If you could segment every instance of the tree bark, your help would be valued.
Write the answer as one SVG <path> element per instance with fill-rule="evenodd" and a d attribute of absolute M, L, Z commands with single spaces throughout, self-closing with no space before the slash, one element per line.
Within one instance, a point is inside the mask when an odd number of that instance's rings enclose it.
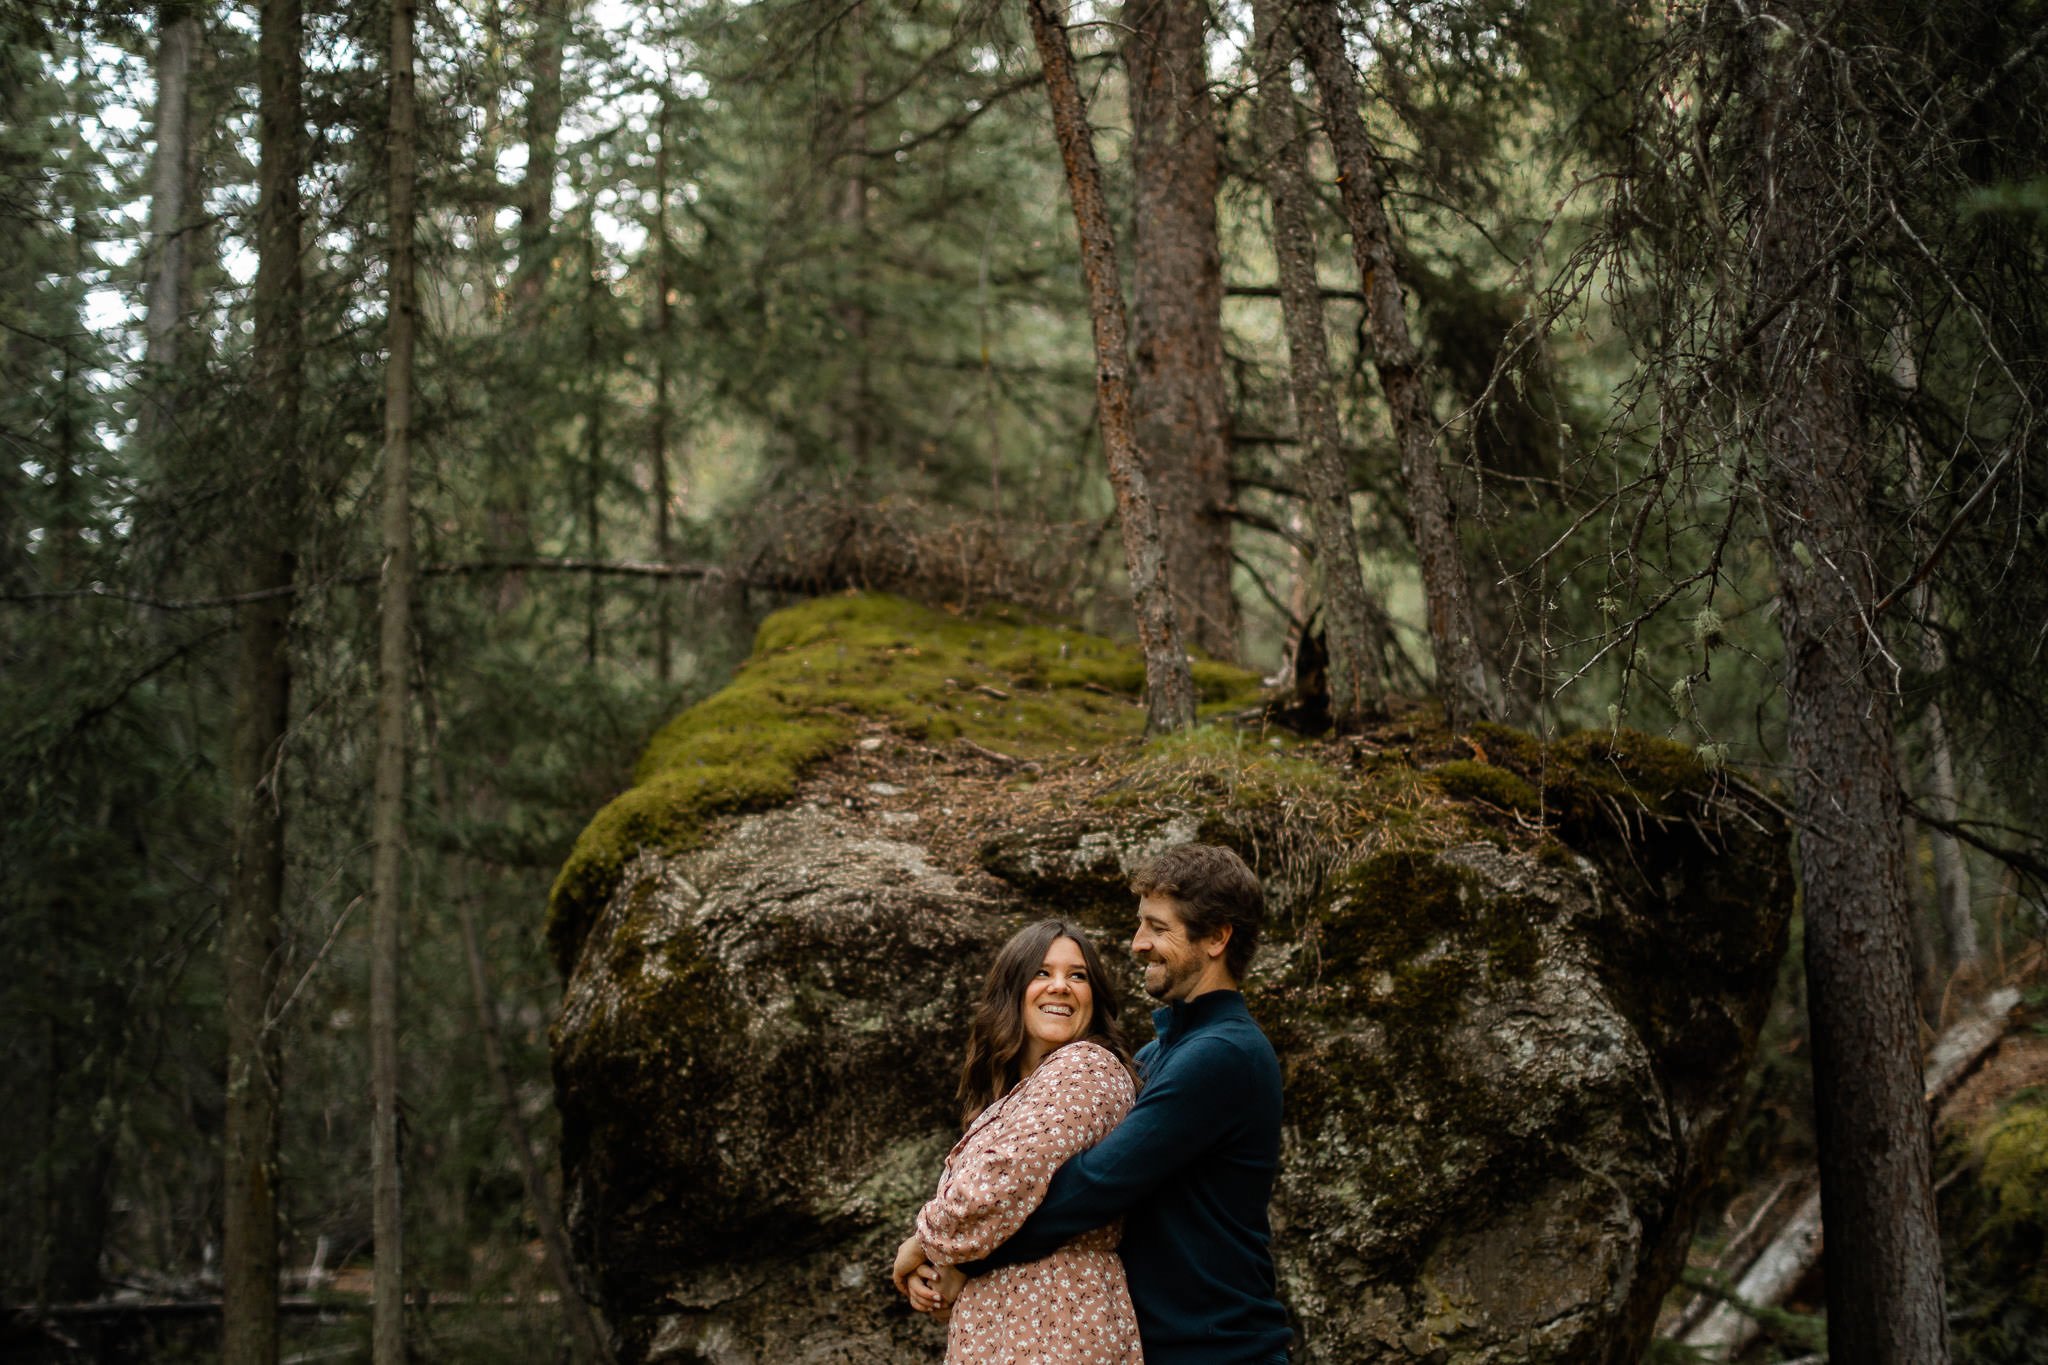
<path fill-rule="evenodd" d="M 149 284 L 145 322 L 144 399 L 138 417 L 138 436 L 147 448 L 175 416 L 173 394 L 192 271 L 191 234 L 196 196 L 191 82 L 200 35 L 198 16 L 187 3 L 166 3 L 158 6 L 157 94 L 154 127 L 156 143 L 151 165 L 151 195 Z"/>
<path fill-rule="evenodd" d="M 671 558 L 670 507 L 672 498 L 667 445 L 669 410 L 669 365 L 672 336 L 671 283 L 667 215 L 670 108 L 668 97 L 664 93 L 657 122 L 655 157 L 655 209 L 652 235 L 655 258 L 655 281 L 651 332 L 654 355 L 654 391 L 650 430 L 650 477 L 654 497 L 656 562 L 667 563 Z M 671 588 L 665 583 L 655 588 L 656 665 L 658 682 L 666 686 L 672 679 Z"/>
<path fill-rule="evenodd" d="M 417 141 L 413 39 L 415 0 L 392 0 L 389 57 L 388 189 L 390 201 L 386 384 L 381 521 L 383 547 L 372 828 L 371 969 L 370 1020 L 373 1104 L 372 1146 L 374 1260 L 372 1346 L 375 1365 L 400 1365 L 404 1358 L 403 1221 L 399 1140 L 399 983 L 408 709 L 413 563 L 410 493 L 412 397 L 416 318 L 414 244 Z"/>
<path fill-rule="evenodd" d="M 1399 447 L 1408 523 L 1419 559 L 1436 671 L 1436 687 L 1449 723 L 1458 730 L 1501 713 L 1498 685 L 1486 663 L 1478 638 L 1469 585 L 1456 536 L 1449 496 L 1437 460 L 1435 431 L 1421 359 L 1408 330 L 1403 292 L 1379 180 L 1378 159 L 1359 111 L 1355 77 L 1346 54 L 1336 0 L 1306 0 L 1295 13 L 1304 52 L 1314 73 L 1339 173 L 1339 188 L 1352 238 L 1352 249 L 1366 297 L 1375 371 L 1385 394 Z"/>
<path fill-rule="evenodd" d="M 1973 911 L 1970 877 L 1958 840 L 1939 828 L 1927 830 L 1933 857 L 1937 898 L 1951 970 L 1964 974 L 1974 988 L 1981 974 L 1981 954 Z M 1928 752 L 1928 806 L 1935 817 L 1953 823 L 1959 810 L 1952 746 L 1939 702 L 1930 699 L 1922 713 L 1922 731 Z M 1929 676 L 1939 674 L 1947 666 L 1947 651 L 1935 623 L 1941 607 L 1930 580 L 1914 590 L 1911 600 L 1919 623 L 1920 665 Z M 1903 426 L 1906 463 L 1906 493 L 1909 504 L 1918 506 L 1925 486 L 1924 461 L 1919 436 L 1909 416 Z M 1902 328 L 1894 330 L 1893 383 L 1909 398 L 1919 389 L 1918 370 L 1911 346 L 1911 334 Z M 1915 560 L 1925 561 L 1933 549 L 1925 535 L 1913 536 Z"/>
<path fill-rule="evenodd" d="M 600 499 L 603 477 L 604 368 L 600 336 L 599 303 L 606 290 L 602 282 L 593 207 L 586 224 L 585 351 L 586 411 L 584 425 L 585 447 L 583 501 L 584 536 L 589 558 L 601 557 L 601 522 Z M 594 666 L 599 658 L 603 585 L 595 575 L 586 584 L 585 619 L 585 662 Z"/>
<path fill-rule="evenodd" d="M 866 490 L 874 476 L 875 406 L 869 350 L 870 316 L 866 301 L 869 217 L 868 206 L 868 76 L 867 28 L 870 21 L 864 5 L 856 3 L 848 9 L 845 21 L 852 80 L 847 115 L 838 152 L 847 162 L 837 215 L 845 236 L 845 296 L 836 312 L 845 336 L 846 369 L 840 395 L 843 432 L 856 489 Z"/>
<path fill-rule="evenodd" d="M 1949 1346 L 1928 1126 L 1922 1102 L 1903 857 L 1888 664 L 1871 607 L 1880 595 L 1867 502 L 1871 483 L 1857 341 L 1845 316 L 1844 275 L 1821 231 L 1833 172 L 1803 84 L 1825 87 L 1830 58 L 1815 51 L 1818 4 L 1789 0 L 1774 6 L 1770 23 L 1748 24 L 1755 204 L 1753 298 L 1791 300 L 1761 333 L 1752 361 L 1770 544 L 1778 575 L 1788 694 L 1787 736 L 1798 837 L 1823 1215 L 1833 1245 L 1854 1250 L 1831 1261 L 1826 1278 L 1830 1357 L 1871 1365 L 1942 1365 Z"/>
<path fill-rule="evenodd" d="M 1193 644 L 1218 659 L 1236 658 L 1241 615 L 1232 589 L 1231 448 L 1221 326 L 1222 283 L 1216 202 L 1219 177 L 1218 140 L 1208 83 L 1203 6 L 1198 0 L 1127 0 L 1125 58 L 1129 73 L 1134 187 L 1132 335 L 1134 428 L 1151 486 L 1156 491 L 1166 571 L 1177 615 Z"/>
<path fill-rule="evenodd" d="M 1195 699 L 1190 667 L 1171 596 L 1164 580 L 1163 553 L 1157 516 L 1132 423 L 1127 352 L 1127 325 L 1112 230 L 1103 196 L 1099 166 L 1064 27 L 1047 0 L 1026 0 L 1063 160 L 1082 253 L 1096 354 L 1098 415 L 1119 521 L 1147 682 L 1148 729 L 1158 731 L 1178 730 L 1194 723 Z"/>
<path fill-rule="evenodd" d="M 1973 894 L 1969 870 L 1959 841 L 1942 829 L 1930 827 L 1928 833 L 1932 852 L 1936 885 L 1950 969 L 1967 975 L 1973 989 L 1981 989 L 1982 956 L 1973 909 Z M 1959 800 L 1952 745 L 1939 702 L 1929 701 L 1921 718 L 1929 756 L 1928 797 L 1930 811 L 1939 818 L 1952 823 L 1959 815 Z M 1946 655 L 1936 631 L 1926 630 L 1922 665 L 1932 672 L 1946 665 Z M 1922 609 L 1933 611 L 1932 589 L 1923 589 L 1927 597 Z"/>
<path fill-rule="evenodd" d="M 44 556 L 51 585 L 61 591 L 86 578 L 84 532 L 87 524 L 81 470 L 79 358 L 75 347 L 65 344 L 57 346 L 58 364 L 56 400 L 51 417 L 52 437 L 50 444 L 51 501 L 48 522 L 48 550 Z M 88 256 L 83 201 L 85 186 L 74 181 L 68 212 L 71 265 L 74 278 L 83 278 Z M 67 158 L 73 166 L 83 165 L 88 159 L 83 137 L 75 120 Z M 62 205 L 61 190 L 53 193 L 53 208 Z M 69 177 L 59 177 L 60 187 Z"/>
<path fill-rule="evenodd" d="M 1273 246 L 1279 275 L 1293 399 L 1304 449 L 1300 476 L 1317 545 L 1315 569 L 1320 580 L 1330 661 L 1329 684 L 1332 722 L 1341 730 L 1355 730 L 1385 709 L 1384 640 L 1378 638 L 1363 578 L 1335 403 L 1332 396 L 1322 302 L 1316 278 L 1316 245 L 1309 215 L 1313 195 L 1302 150 L 1292 87 L 1293 43 L 1276 11 L 1276 0 L 1254 0 L 1254 52 L 1259 68 L 1257 101 L 1260 150 L 1273 214 Z"/>
<path fill-rule="evenodd" d="M 470 172 L 486 189 L 472 207 L 469 223 L 473 244 L 473 259 L 469 264 L 480 291 L 482 319 L 491 324 L 501 324 L 505 313 L 505 296 L 499 285 L 499 271 L 503 262 L 504 244 L 497 224 L 503 195 L 497 172 L 506 134 L 501 85 L 505 68 L 504 7 L 500 0 L 488 0 L 470 10 L 482 27 L 487 55 L 485 86 L 477 97 L 482 105 L 476 149 Z"/>
<path fill-rule="evenodd" d="M 558 165 L 558 142 L 563 111 L 562 62 L 570 16 L 570 0 L 537 0 L 532 8 L 534 31 L 528 63 L 530 86 L 525 113 L 526 162 L 518 192 L 517 262 L 511 279 L 512 340 L 503 369 L 504 411 L 508 414 L 510 439 L 494 444 L 487 456 L 493 466 L 486 484 L 488 538 L 492 554 L 514 558 L 534 552 L 530 482 L 538 476 L 539 431 L 552 419 L 536 410 L 541 359 L 549 347 L 545 305 L 548 282 L 553 273 L 555 245 L 553 191 Z M 501 615 L 518 607 L 525 599 L 525 579 L 516 573 L 500 580 L 497 606 Z"/>
<path fill-rule="evenodd" d="M 567 27 L 569 0 L 537 0 L 533 7 L 535 30 L 530 60 L 531 84 L 526 113 L 527 158 L 519 192 L 519 257 L 514 282 L 515 305 L 526 327 L 537 321 L 538 306 L 550 271 L 553 230 L 552 192 L 557 166 L 557 147 L 563 110 L 562 65 Z"/>
<path fill-rule="evenodd" d="M 201 27 L 195 10 L 183 0 L 174 0 L 157 6 L 155 146 L 151 163 L 144 358 L 136 390 L 136 442 L 160 488 L 180 486 L 182 446 L 175 438 L 189 342 L 204 350 L 203 337 L 190 324 L 192 283 L 203 235 L 199 118 L 194 109 L 193 87 L 200 61 Z M 134 543 L 150 578 L 163 583 L 176 577 L 181 539 L 177 519 L 161 499 L 145 499 L 136 506 Z"/>
<path fill-rule="evenodd" d="M 223 1358 L 227 1365 L 275 1365 L 277 1357 L 279 1054 L 269 1012 L 276 985 L 284 875 L 283 750 L 289 716 L 291 665 L 288 651 L 289 595 L 254 600 L 241 609 L 230 766 L 233 798 L 233 867 L 224 919 L 227 1086 L 224 1141 Z M 299 0 L 261 0 L 258 52 L 259 132 L 258 270 L 254 289 L 256 387 L 267 418 L 242 552 L 244 591 L 290 588 L 294 577 L 300 502 L 298 407 L 302 311 L 300 174 L 304 159 L 301 102 L 301 15 Z"/>

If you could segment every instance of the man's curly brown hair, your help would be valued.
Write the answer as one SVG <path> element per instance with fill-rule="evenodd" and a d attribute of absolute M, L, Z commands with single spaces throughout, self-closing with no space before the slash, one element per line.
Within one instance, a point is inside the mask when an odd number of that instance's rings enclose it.
<path fill-rule="evenodd" d="M 1232 930 L 1224 961 L 1233 978 L 1242 982 L 1256 950 L 1266 914 L 1265 896 L 1258 878 L 1235 852 L 1222 846 L 1191 843 L 1167 848 L 1146 861 L 1133 876 L 1132 890 L 1140 896 L 1162 896 L 1174 900 L 1192 941 L 1214 937 L 1226 924 Z"/>

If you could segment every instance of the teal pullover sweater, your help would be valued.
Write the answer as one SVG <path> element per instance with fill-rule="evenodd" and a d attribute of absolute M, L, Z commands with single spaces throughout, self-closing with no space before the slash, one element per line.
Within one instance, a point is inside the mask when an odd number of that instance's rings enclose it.
<path fill-rule="evenodd" d="M 1133 1109 L 1102 1142 L 1070 1159 L 1056 1173 L 1044 1201 L 1012 1237 L 987 1258 L 961 1267 L 971 1274 L 1038 1259 L 1077 1235 L 1122 1215 L 1126 1222 L 1120 1247 L 1148 1365 L 1262 1365 L 1284 1358 L 1292 1334 L 1277 1295 L 1267 1211 L 1277 1167 L 1282 1107 L 1281 1076 L 1275 1052 L 1235 991 L 1214 991 L 1154 1013 L 1157 1037 L 1136 1055 L 1143 1083 Z"/>

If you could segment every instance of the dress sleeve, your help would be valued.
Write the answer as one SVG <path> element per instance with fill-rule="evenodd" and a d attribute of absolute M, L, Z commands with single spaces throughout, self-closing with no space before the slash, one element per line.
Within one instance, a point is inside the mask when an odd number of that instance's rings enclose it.
<path fill-rule="evenodd" d="M 1074 1043 L 1054 1051 L 1027 1082 L 1003 1102 L 1004 1108 L 953 1157 L 935 1195 L 918 1214 L 915 1225 L 928 1257 L 937 1264 L 952 1264 L 988 1254 L 1014 1232 L 1043 1198 L 1054 1171 L 1069 1158 L 1095 1144 L 1112 1130 L 1132 1104 L 1133 1084 L 1122 1066 L 1108 1050 L 1092 1043 Z"/>

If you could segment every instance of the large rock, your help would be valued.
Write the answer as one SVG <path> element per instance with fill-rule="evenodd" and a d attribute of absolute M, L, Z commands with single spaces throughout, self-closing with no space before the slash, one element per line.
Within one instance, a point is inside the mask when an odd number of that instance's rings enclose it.
<path fill-rule="evenodd" d="M 950 1099 L 968 1004 L 994 947 L 1017 926 L 1047 912 L 1081 918 L 1117 950 L 1130 921 L 1129 871 L 1153 848 L 1193 836 L 1234 844 L 1268 880 L 1273 928 L 1247 992 L 1286 1069 L 1288 1126 L 1273 1219 L 1284 1294 L 1301 1330 L 1300 1362 L 1634 1362 L 1682 1258 L 1781 952 L 1789 891 L 1782 826 L 1675 746 L 1625 733 L 1541 746 L 1497 728 L 1461 742 L 1414 723 L 1345 743 L 1278 749 L 1220 727 L 1144 747 L 1129 716 L 1093 750 L 1066 733 L 1034 752 L 1018 732 L 943 731 L 883 707 L 863 718 L 836 701 L 837 747 L 814 756 L 767 811 L 700 801 L 693 821 L 636 850 L 603 849 L 616 871 L 563 877 L 588 903 L 556 906 L 556 940 L 571 968 L 554 1050 L 576 1249 L 628 1361 L 886 1362 L 937 1358 L 941 1334 L 896 1301 L 885 1267 L 958 1127 Z M 1002 671 L 948 659 L 949 695 L 1053 706 L 1060 683 L 1033 684 L 985 635 L 970 635 Z M 955 625 L 896 603 L 883 646 L 930 663 Z M 842 659 L 832 630 L 791 633 L 782 634 Z M 797 712 L 812 702 L 780 682 L 777 702 Z M 1145 1037 L 1141 997 L 1126 1018 Z"/>

